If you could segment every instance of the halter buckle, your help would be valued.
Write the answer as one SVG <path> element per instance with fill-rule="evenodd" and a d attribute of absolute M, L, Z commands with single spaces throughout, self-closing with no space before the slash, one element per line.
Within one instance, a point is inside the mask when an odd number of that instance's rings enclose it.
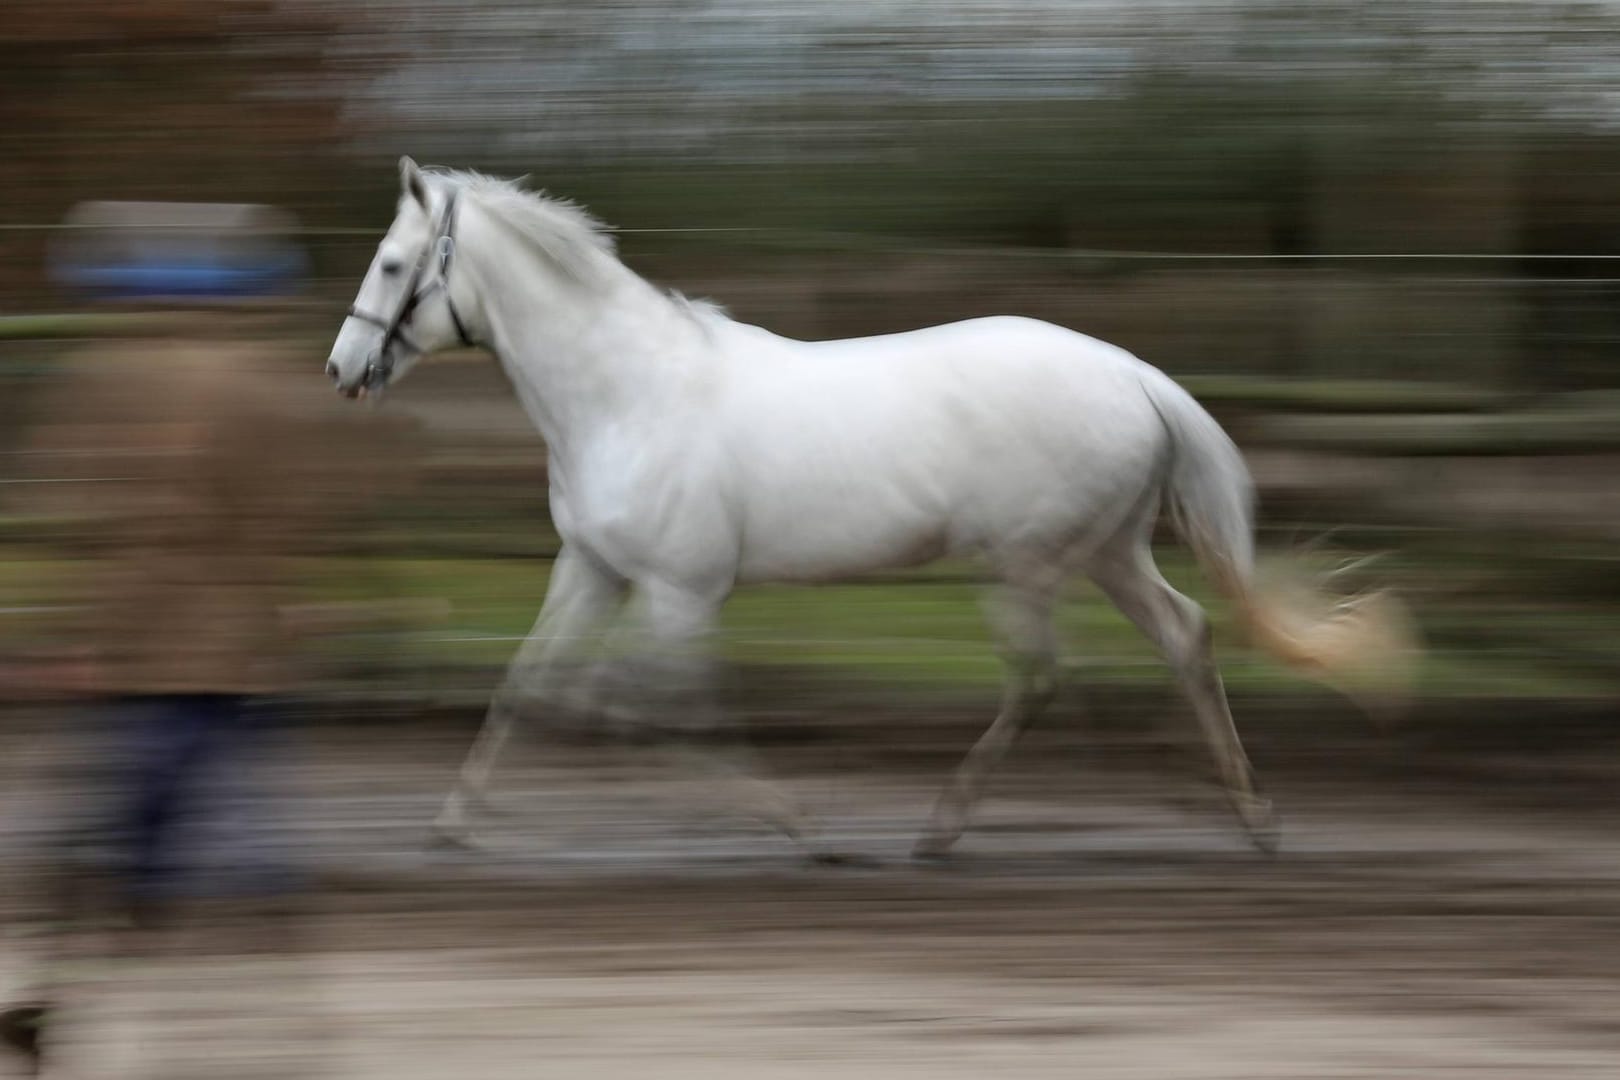
<path fill-rule="evenodd" d="M 376 386 L 387 379 L 389 372 L 382 365 L 382 350 L 375 350 L 368 356 L 362 379 L 362 385 L 369 387 Z"/>

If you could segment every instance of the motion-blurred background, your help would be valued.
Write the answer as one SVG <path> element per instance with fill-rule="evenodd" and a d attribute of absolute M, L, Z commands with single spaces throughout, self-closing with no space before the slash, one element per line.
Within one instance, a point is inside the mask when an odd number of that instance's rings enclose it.
<path fill-rule="evenodd" d="M 66 2 L 16 7 L 4 39 L 0 359 L 8 433 L 18 432 L 63 340 L 98 332 L 48 271 L 76 203 L 110 199 L 269 204 L 291 214 L 310 269 L 302 323 L 313 373 L 393 208 L 397 154 L 513 175 L 581 201 L 619 227 L 626 260 L 650 278 L 723 302 L 736 317 L 794 335 L 826 338 L 895 330 L 986 312 L 1030 313 L 1120 343 L 1187 381 L 1252 451 L 1273 539 L 1308 539 L 1333 526 L 1359 551 L 1399 549 L 1379 570 L 1404 575 L 1434 645 L 1429 693 L 1589 698 L 1615 692 L 1613 663 L 1615 363 L 1620 324 L 1614 187 L 1620 161 L 1609 61 L 1620 41 L 1613 7 L 1600 3 L 1073 3 L 870 3 L 256 2 Z M 425 670 L 478 667 L 455 684 L 482 689 L 542 594 L 545 527 L 538 447 L 489 362 L 453 359 L 418 374 L 398 395 L 399 412 L 420 417 L 427 486 L 387 506 L 374 532 L 332 537 L 342 555 L 455 605 Z M 855 668 L 904 679 L 994 680 L 974 614 L 937 575 L 889 600 L 890 586 L 742 598 L 736 648 L 752 659 Z M 13 608 L 25 608 L 50 556 L 13 517 L 5 533 Z M 1121 680 L 1146 653 L 1099 607 L 1081 650 Z"/>
<path fill-rule="evenodd" d="M 325 353 L 395 206 L 398 156 L 512 176 L 583 203 L 615 227 L 633 269 L 784 334 L 817 338 L 888 332 L 980 314 L 1027 313 L 1121 344 L 1184 381 L 1242 443 L 1261 486 L 1264 546 L 1315 545 L 1327 562 L 1377 554 L 1358 580 L 1396 586 L 1413 606 L 1430 648 L 1402 746 L 1517 746 L 1572 729 L 1594 739 L 1620 699 L 1620 493 L 1620 97 L 1620 5 L 1606 0 L 998 0 L 676 0 L 58 0 L 10 4 L 0 34 L 0 451 L 0 493 L 86 479 L 43 470 L 24 440 L 65 354 L 162 316 L 153 303 L 105 302 L 61 254 L 176 229 L 279 253 L 275 329 L 322 394 Z M 489 357 L 453 353 L 417 369 L 369 423 L 396 475 L 306 537 L 301 588 L 323 611 L 385 598 L 307 644 L 297 698 L 332 721 L 443 725 L 452 734 L 389 819 L 391 844 L 426 818 L 501 669 L 538 610 L 555 541 L 545 514 L 543 450 Z M 845 739 L 866 714 L 890 761 L 943 768 L 988 718 L 999 674 L 965 568 L 950 565 L 813 589 L 755 588 L 737 596 L 725 619 L 731 688 L 761 740 L 820 731 Z M 0 649 L 12 686 L 0 730 L 34 731 L 54 681 L 40 676 L 68 588 L 84 569 L 71 520 L 16 498 L 0 518 Z M 1088 724 L 1100 729 L 1171 711 L 1167 676 L 1147 645 L 1095 594 L 1080 587 L 1063 619 Z M 1222 654 L 1240 727 L 1296 748 L 1361 731 L 1354 707 L 1230 644 Z M 1183 556 L 1166 553 L 1169 576 L 1220 609 Z M 879 758 L 848 750 L 854 772 Z"/>

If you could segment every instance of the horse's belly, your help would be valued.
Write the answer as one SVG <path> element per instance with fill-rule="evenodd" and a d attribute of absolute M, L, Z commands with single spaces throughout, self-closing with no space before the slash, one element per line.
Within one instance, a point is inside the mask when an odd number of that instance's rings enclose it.
<path fill-rule="evenodd" d="M 741 583 L 777 581 L 816 581 L 852 576 L 870 570 L 918 565 L 940 557 L 951 547 L 944 523 L 930 514 L 913 514 L 884 519 L 881 515 L 858 515 L 853 512 L 859 504 L 817 505 L 818 500 L 807 500 L 797 505 L 783 504 L 768 518 L 755 517 L 743 531 L 738 576 Z"/>

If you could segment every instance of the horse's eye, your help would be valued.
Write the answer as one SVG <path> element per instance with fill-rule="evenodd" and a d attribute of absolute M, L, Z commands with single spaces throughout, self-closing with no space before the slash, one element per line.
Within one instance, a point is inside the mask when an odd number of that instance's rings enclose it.
<path fill-rule="evenodd" d="M 403 264 L 399 261 L 395 260 L 389 260 L 382 263 L 380 267 L 382 273 L 388 276 L 396 276 L 401 272 Z"/>

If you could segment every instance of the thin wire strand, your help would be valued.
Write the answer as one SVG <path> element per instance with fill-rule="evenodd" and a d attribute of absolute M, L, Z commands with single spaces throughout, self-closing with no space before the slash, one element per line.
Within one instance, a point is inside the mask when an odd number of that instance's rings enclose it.
<path fill-rule="evenodd" d="M 1190 252 L 1121 249 L 1054 248 L 984 245 L 913 246 L 902 239 L 872 234 L 855 234 L 761 226 L 679 226 L 671 227 L 609 227 L 607 231 L 620 235 L 759 234 L 881 248 L 919 254 L 938 253 L 1061 259 L 1198 261 L 1481 261 L 1620 261 L 1620 254 L 1462 252 L 1313 253 L 1307 254 Z M 153 231 L 218 231 L 218 225 L 199 223 L 150 224 L 34 223 L 0 223 L 0 232 Z M 386 230 L 379 227 L 300 226 L 296 227 L 230 230 L 235 236 L 376 237 Z"/>

